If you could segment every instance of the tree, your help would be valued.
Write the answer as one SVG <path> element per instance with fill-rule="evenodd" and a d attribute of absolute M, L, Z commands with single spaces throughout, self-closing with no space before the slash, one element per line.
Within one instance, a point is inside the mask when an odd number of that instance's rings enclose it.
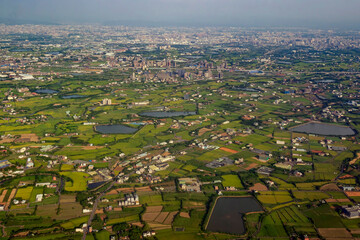
<path fill-rule="evenodd" d="M 117 224 L 113 225 L 112 230 L 116 232 L 117 234 L 117 236 L 123 236 L 121 237 L 127 236 L 127 230 L 129 227 L 129 225 L 125 222 L 124 222 Z"/>
<path fill-rule="evenodd" d="M 131 240 L 140 240 L 142 235 L 142 232 L 140 228 L 136 226 L 132 226 L 130 230 L 129 235 L 128 235 Z"/>

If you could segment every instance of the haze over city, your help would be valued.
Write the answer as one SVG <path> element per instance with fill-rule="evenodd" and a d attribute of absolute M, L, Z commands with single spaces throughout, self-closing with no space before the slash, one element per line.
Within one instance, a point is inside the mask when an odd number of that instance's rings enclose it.
<path fill-rule="evenodd" d="M 24 23 L 76 24 L 91 24 L 153 26 L 230 26 L 253 27 L 302 27 L 325 28 L 359 28 L 360 18 L 358 11 L 360 7 L 360 1 L 354 0 L 276 0 L 227 0 L 223 1 L 211 0 L 127 0 L 120 1 L 114 0 L 64 0 L 60 1 L 50 0 L 30 0 L 26 1 L 16 0 L 0 0 L 0 21 L 11 24 Z"/>

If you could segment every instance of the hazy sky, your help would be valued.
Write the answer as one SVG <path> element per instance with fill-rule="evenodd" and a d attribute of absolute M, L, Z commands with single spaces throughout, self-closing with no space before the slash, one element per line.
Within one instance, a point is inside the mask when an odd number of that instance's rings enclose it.
<path fill-rule="evenodd" d="M 118 24 L 153 25 L 173 25 L 194 26 L 198 25 L 221 26 L 279 26 L 348 27 L 360 28 L 360 0 L 0 0 L 0 18 L 20 20 L 42 21 L 60 23 L 99 23 L 114 22 Z"/>

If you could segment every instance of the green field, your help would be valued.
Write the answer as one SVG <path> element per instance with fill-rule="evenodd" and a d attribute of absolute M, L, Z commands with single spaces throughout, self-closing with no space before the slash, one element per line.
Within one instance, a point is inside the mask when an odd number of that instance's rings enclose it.
<path fill-rule="evenodd" d="M 288 192 L 261 192 L 258 196 L 257 194 L 257 198 L 261 203 L 266 204 L 278 204 L 292 201 L 293 200 L 289 194 Z"/>
<path fill-rule="evenodd" d="M 33 187 L 28 187 L 24 188 L 19 188 L 16 193 L 15 198 L 20 198 L 24 200 L 30 200 L 31 194 L 33 190 Z"/>
<path fill-rule="evenodd" d="M 311 201 L 325 199 L 331 197 L 327 194 L 322 192 L 313 192 L 297 191 L 293 191 L 293 194 L 295 198 L 302 200 L 307 199 Z"/>
<path fill-rule="evenodd" d="M 61 172 L 60 174 L 67 177 L 71 179 L 71 181 L 67 181 L 65 185 L 65 190 L 68 191 L 85 191 L 87 188 L 87 179 L 85 179 L 89 176 L 87 173 L 77 172 Z"/>
<path fill-rule="evenodd" d="M 225 187 L 234 187 L 239 189 L 243 189 L 244 188 L 238 176 L 236 175 L 224 175 L 221 177 L 225 180 L 222 181 L 222 185 Z"/>

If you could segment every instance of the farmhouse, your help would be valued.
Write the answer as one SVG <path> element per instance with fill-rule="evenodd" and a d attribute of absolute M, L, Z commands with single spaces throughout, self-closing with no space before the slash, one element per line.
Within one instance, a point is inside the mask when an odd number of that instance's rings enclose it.
<path fill-rule="evenodd" d="M 10 166 L 12 164 L 7 160 L 1 160 L 0 163 L 0 169 L 6 168 Z"/>
<path fill-rule="evenodd" d="M 41 187 L 45 186 L 49 187 L 51 183 L 49 182 L 46 182 L 42 183 L 36 183 L 35 187 L 36 186 L 37 187 Z"/>
<path fill-rule="evenodd" d="M 26 163 L 26 167 L 29 168 L 35 167 L 34 166 L 34 162 L 30 159 L 32 158 L 28 158 Z"/>
<path fill-rule="evenodd" d="M 345 147 L 339 146 L 328 146 L 329 151 L 330 150 L 339 151 L 344 151 L 348 148 Z"/>
<path fill-rule="evenodd" d="M 36 197 L 36 202 L 41 202 L 43 199 L 43 194 L 37 194 Z"/>
<path fill-rule="evenodd" d="M 273 169 L 268 167 L 262 166 L 264 167 L 260 167 L 257 171 L 258 174 L 269 175 L 270 175 L 273 170 Z"/>
<path fill-rule="evenodd" d="M 217 168 L 229 165 L 231 165 L 235 162 L 233 160 L 227 157 L 222 157 L 220 158 L 215 160 L 207 164 L 206 163 L 206 167 L 213 168 Z"/>
<path fill-rule="evenodd" d="M 270 159 L 270 155 L 268 154 L 259 154 L 257 157 L 259 161 L 266 162 Z"/>
<path fill-rule="evenodd" d="M 201 192 L 200 185 L 201 187 L 201 184 L 197 178 L 179 178 L 179 185 L 182 190 L 190 192 Z"/>
<path fill-rule="evenodd" d="M 347 206 L 342 206 L 342 209 L 345 217 L 350 218 L 359 218 L 360 216 L 360 206 L 359 204 L 357 205 L 349 207 Z"/>
<path fill-rule="evenodd" d="M 276 163 L 275 166 L 279 168 L 284 169 L 291 170 L 294 164 L 290 162 L 278 162 L 280 163 Z"/>

